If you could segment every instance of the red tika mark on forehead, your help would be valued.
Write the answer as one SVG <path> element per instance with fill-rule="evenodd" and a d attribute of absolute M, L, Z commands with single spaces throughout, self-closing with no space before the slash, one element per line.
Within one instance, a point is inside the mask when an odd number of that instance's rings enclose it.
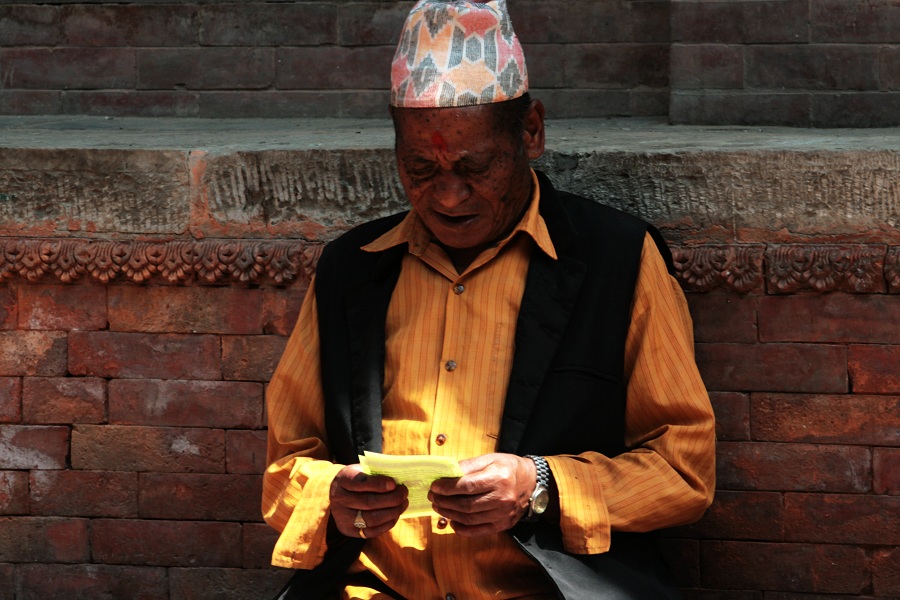
<path fill-rule="evenodd" d="M 447 143 L 439 131 L 435 131 L 433 134 L 431 139 L 433 147 L 437 150 L 441 152 L 445 152 L 449 149 Z"/>

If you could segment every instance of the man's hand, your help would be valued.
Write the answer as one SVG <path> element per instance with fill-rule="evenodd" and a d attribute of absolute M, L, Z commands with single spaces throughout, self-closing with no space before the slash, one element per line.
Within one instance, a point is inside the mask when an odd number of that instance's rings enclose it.
<path fill-rule="evenodd" d="M 366 475 L 359 464 L 346 466 L 337 474 L 330 487 L 331 513 L 340 532 L 349 537 L 361 537 L 358 528 L 353 524 L 360 510 L 367 527 L 363 531 L 366 538 L 372 538 L 383 534 L 392 528 L 408 505 L 406 487 L 397 485 L 392 478 L 382 476 Z"/>
<path fill-rule="evenodd" d="M 432 484 L 429 497 L 436 512 L 449 519 L 455 531 L 460 535 L 472 537 L 493 534 L 510 529 L 526 514 L 530 498 L 536 484 L 536 467 L 531 459 L 509 454 L 489 454 L 461 461 L 460 465 L 465 475 L 455 479 L 439 479 Z"/>

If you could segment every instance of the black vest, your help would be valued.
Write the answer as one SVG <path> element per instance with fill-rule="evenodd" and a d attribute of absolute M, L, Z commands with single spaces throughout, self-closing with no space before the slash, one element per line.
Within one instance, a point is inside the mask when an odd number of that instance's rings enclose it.
<path fill-rule="evenodd" d="M 496 451 L 517 454 L 557 455 L 596 451 L 612 457 L 628 450 L 624 442 L 626 383 L 624 379 L 624 350 L 644 236 L 650 231 L 671 268 L 671 256 L 657 231 L 642 221 L 614 209 L 554 189 L 547 178 L 539 173 L 541 197 L 540 209 L 559 258 L 555 261 L 536 249 L 532 255 L 516 329 L 514 358 Z M 364 450 L 379 452 L 382 448 L 381 410 L 384 369 L 386 312 L 407 248 L 401 245 L 379 254 L 359 250 L 403 220 L 402 213 L 359 226 L 326 247 L 317 268 L 316 288 L 321 344 L 321 363 L 328 441 L 336 462 L 353 465 Z M 576 556 L 564 553 L 560 533 L 553 528 L 521 523 L 510 532 L 523 549 L 543 567 L 564 599 L 642 600 L 678 597 L 646 535 L 614 533 L 610 552 L 598 555 Z M 324 564 L 311 572 L 302 595 L 282 597 L 315 598 L 313 580 L 337 582 L 362 549 L 364 541 L 346 538 L 334 532 Z"/>

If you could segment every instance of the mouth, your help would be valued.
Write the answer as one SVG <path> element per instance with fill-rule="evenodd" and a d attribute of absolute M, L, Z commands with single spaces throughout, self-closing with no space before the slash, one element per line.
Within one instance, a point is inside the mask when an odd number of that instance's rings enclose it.
<path fill-rule="evenodd" d="M 468 215 L 450 215 L 439 213 L 435 213 L 438 220 L 444 225 L 448 227 L 457 228 L 464 227 L 471 224 L 477 219 L 477 215 L 470 214 Z"/>

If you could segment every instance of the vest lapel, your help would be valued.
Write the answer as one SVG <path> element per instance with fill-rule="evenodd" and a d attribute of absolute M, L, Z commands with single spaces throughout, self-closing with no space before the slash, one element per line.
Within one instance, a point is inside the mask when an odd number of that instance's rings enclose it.
<path fill-rule="evenodd" d="M 577 235 L 552 186 L 543 174 L 539 173 L 541 200 L 540 208 L 558 256 L 556 261 L 539 251 L 533 252 L 528 272 L 524 294 L 516 328 L 514 357 L 498 443 L 498 452 L 520 453 L 525 429 L 538 397 L 541 385 L 546 377 L 572 314 L 585 276 L 586 264 L 567 255 L 568 241 Z"/>
<path fill-rule="evenodd" d="M 346 312 L 349 336 L 351 369 L 349 418 L 353 441 L 358 455 L 365 451 L 382 452 L 382 409 L 385 351 L 385 324 L 388 305 L 399 275 L 402 257 L 406 246 L 399 246 L 374 255 L 374 267 L 363 277 L 349 286 L 346 301 Z"/>

